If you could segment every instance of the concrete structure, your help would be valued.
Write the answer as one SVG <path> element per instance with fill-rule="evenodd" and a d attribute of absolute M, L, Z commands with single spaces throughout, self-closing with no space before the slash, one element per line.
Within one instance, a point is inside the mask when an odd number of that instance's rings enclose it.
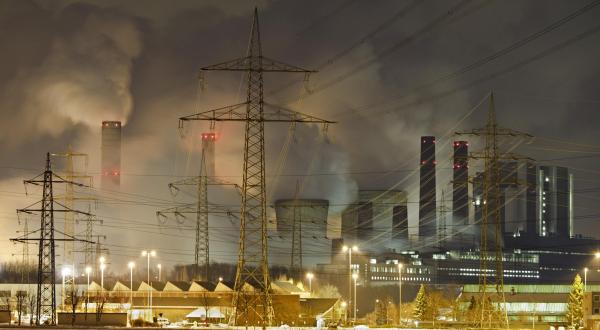
<path fill-rule="evenodd" d="M 453 146 L 453 174 L 452 185 L 453 189 L 452 198 L 452 235 L 460 233 L 461 228 L 468 224 L 469 209 L 468 186 L 468 141 L 454 141 Z"/>
<path fill-rule="evenodd" d="M 421 142 L 420 165 L 420 179 L 419 202 L 419 238 L 423 240 L 436 234 L 436 185 L 436 176 L 435 137 L 431 136 L 421 136 Z"/>
<path fill-rule="evenodd" d="M 215 175 L 215 142 L 217 141 L 217 137 L 216 133 L 211 132 L 201 134 L 202 140 L 202 151 L 204 155 L 205 166 L 206 170 L 206 175 L 210 177 Z"/>
<path fill-rule="evenodd" d="M 406 242 L 408 244 L 409 235 L 408 234 L 408 210 L 407 205 L 397 205 L 393 206 L 392 227 L 391 234 L 392 232 L 392 243 L 395 247 L 398 243 Z"/>
<path fill-rule="evenodd" d="M 537 190 L 539 211 L 537 229 L 540 236 L 573 237 L 573 176 L 567 168 L 554 166 L 539 166 L 538 171 Z"/>
<path fill-rule="evenodd" d="M 101 186 L 108 189 L 115 188 L 120 185 L 121 171 L 121 121 L 102 121 L 101 162 Z"/>
<path fill-rule="evenodd" d="M 331 248 L 331 242 L 327 237 L 327 222 L 329 203 L 327 200 L 315 199 L 283 199 L 275 201 L 275 210 L 277 223 L 276 226 L 279 239 L 277 242 L 273 242 L 271 251 L 278 252 L 270 257 L 270 262 L 277 264 L 290 265 L 290 253 L 281 253 L 282 251 L 291 251 L 292 247 L 292 233 L 294 218 L 300 222 L 300 238 L 302 250 L 303 265 L 310 267 L 329 260 L 329 255 L 325 254 L 311 253 L 315 251 L 329 251 Z"/>
<path fill-rule="evenodd" d="M 373 253 L 383 252 L 391 248 L 401 249 L 407 247 L 408 243 L 405 237 L 407 231 L 402 229 L 403 227 L 407 228 L 407 221 L 403 221 L 403 217 L 407 216 L 403 209 L 406 210 L 406 193 L 402 191 L 392 190 L 360 190 L 358 193 L 358 200 L 342 213 L 342 236 L 344 244 L 349 245 L 358 245 L 360 249 L 363 249 Z"/>

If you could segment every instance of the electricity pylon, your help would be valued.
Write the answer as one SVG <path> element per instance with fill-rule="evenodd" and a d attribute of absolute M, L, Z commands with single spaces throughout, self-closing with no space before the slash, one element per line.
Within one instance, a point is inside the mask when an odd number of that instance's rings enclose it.
<path fill-rule="evenodd" d="M 76 196 L 74 186 L 71 182 L 81 182 L 86 181 L 87 185 L 91 187 L 93 177 L 84 173 L 87 172 L 88 155 L 84 153 L 72 151 L 70 145 L 67 151 L 62 153 L 51 153 L 50 156 L 52 157 L 65 159 L 65 169 L 62 174 L 67 182 L 65 185 L 65 194 L 53 197 L 57 200 L 62 200 L 65 206 L 70 209 L 74 209 L 76 201 L 95 201 L 95 198 L 87 196 Z M 71 267 L 71 274 L 65 277 L 64 285 L 70 287 L 70 290 L 74 290 L 75 280 L 75 256 L 74 241 L 65 241 L 63 247 L 63 266 Z M 70 212 L 64 212 L 64 234 L 70 237 L 75 237 L 75 220 L 74 213 Z M 75 158 L 83 158 L 85 166 L 83 171 L 75 171 Z"/>
<path fill-rule="evenodd" d="M 50 153 L 47 153 L 45 171 L 41 174 L 30 180 L 25 180 L 24 185 L 30 184 L 44 187 L 43 190 L 42 200 L 31 205 L 26 208 L 17 210 L 17 213 L 24 213 L 28 214 L 41 213 L 41 220 L 40 229 L 35 231 L 40 233 L 40 238 L 29 238 L 27 234 L 24 236 L 10 240 L 25 243 L 32 241 L 38 241 L 39 252 L 38 255 L 38 270 L 36 306 L 36 324 L 39 324 L 42 315 L 47 316 L 50 325 L 56 325 L 56 296 L 55 287 L 56 283 L 55 262 L 55 242 L 58 241 L 68 242 L 78 240 L 72 236 L 63 234 L 66 238 L 55 238 L 55 232 L 62 232 L 55 230 L 54 219 L 55 212 L 71 212 L 90 216 L 88 212 L 79 211 L 69 208 L 55 200 L 53 192 L 53 184 L 57 183 L 64 184 L 71 184 L 81 187 L 88 187 L 80 183 L 68 181 L 52 172 L 50 158 Z M 61 208 L 55 208 L 56 205 Z"/>
<path fill-rule="evenodd" d="M 470 158 L 484 160 L 483 183 L 483 192 L 480 249 L 479 292 L 480 300 L 477 305 L 479 317 L 477 321 L 478 326 L 482 328 L 498 327 L 503 328 L 508 328 L 508 318 L 506 312 L 503 275 L 503 232 L 501 214 L 502 202 L 501 185 L 505 183 L 501 176 L 500 161 L 505 159 L 516 160 L 520 158 L 512 154 L 500 152 L 498 142 L 499 137 L 524 138 L 533 138 L 529 134 L 506 128 L 502 128 L 497 125 L 494 103 L 494 94 L 490 93 L 489 109 L 486 127 L 465 132 L 457 132 L 456 135 L 464 135 L 479 136 L 484 138 L 485 146 L 483 152 L 471 153 Z M 494 236 L 493 247 L 489 242 L 488 231 L 491 224 Z M 494 269 L 488 272 L 488 264 L 489 260 L 493 260 Z M 493 256 L 490 257 L 490 248 L 493 248 Z M 494 288 L 495 293 L 488 289 L 490 287 Z"/>
<path fill-rule="evenodd" d="M 194 270 L 194 280 L 199 280 L 210 281 L 210 251 L 209 228 L 209 214 L 218 213 L 225 214 L 229 216 L 233 216 L 233 212 L 222 207 L 210 204 L 208 200 L 208 185 L 231 185 L 237 188 L 240 188 L 235 184 L 220 180 L 212 176 L 207 175 L 205 152 L 202 152 L 200 176 L 182 180 L 169 184 L 169 188 L 176 194 L 180 190 L 182 186 L 197 186 L 197 202 L 195 207 L 189 204 L 165 209 L 157 212 L 157 216 L 159 220 L 168 218 L 167 214 L 173 214 L 177 220 L 178 223 L 180 218 L 186 218 L 186 214 L 196 214 L 195 237 Z M 204 272 L 200 275 L 201 265 L 204 264 Z"/>
<path fill-rule="evenodd" d="M 270 284 L 268 264 L 267 222 L 266 211 L 264 126 L 265 122 L 303 122 L 328 124 L 332 122 L 290 110 L 277 107 L 272 111 L 265 111 L 265 106 L 270 106 L 264 102 L 263 77 L 264 72 L 281 72 L 309 74 L 313 71 L 286 64 L 263 56 L 262 51 L 257 10 L 255 8 L 248 49 L 246 56 L 218 64 L 202 68 L 201 71 L 234 71 L 247 73 L 247 98 L 245 102 L 180 118 L 179 127 L 182 128 L 185 121 L 196 120 L 203 120 L 211 122 L 211 126 L 218 121 L 236 121 L 245 123 L 245 137 L 240 228 L 239 255 L 235 283 L 235 291 L 233 304 L 234 310 L 230 323 L 258 323 L 264 328 L 273 321 L 273 308 L 270 293 Z M 249 293 L 245 288 L 245 283 L 255 288 Z"/>

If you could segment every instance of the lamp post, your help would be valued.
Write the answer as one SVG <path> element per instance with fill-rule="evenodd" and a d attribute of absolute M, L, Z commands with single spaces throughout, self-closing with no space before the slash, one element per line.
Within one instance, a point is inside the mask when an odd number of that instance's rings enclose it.
<path fill-rule="evenodd" d="M 347 324 L 347 315 L 348 317 L 347 308 L 347 303 L 344 301 L 342 301 L 341 304 L 341 306 L 344 311 L 344 323 Z"/>
<path fill-rule="evenodd" d="M 356 290 L 357 284 L 358 274 L 354 273 L 353 275 L 352 273 L 352 278 L 354 281 L 354 293 L 353 306 L 354 308 L 353 319 L 355 325 L 356 323 L 357 303 L 357 297 L 356 299 L 357 294 Z"/>
<path fill-rule="evenodd" d="M 85 272 L 87 276 L 87 280 L 86 297 L 86 307 L 85 309 L 87 314 L 87 310 L 89 303 L 89 297 L 90 279 L 90 275 L 92 271 L 92 267 L 90 266 L 86 266 L 85 271 Z"/>
<path fill-rule="evenodd" d="M 398 320 L 399 326 L 402 322 L 401 321 L 402 312 L 401 310 L 402 298 L 402 272 L 403 264 L 401 263 L 398 264 L 399 285 L 399 295 L 398 314 Z"/>
<path fill-rule="evenodd" d="M 584 269 L 584 292 L 587 292 L 587 274 L 589 270 L 586 266 Z"/>
<path fill-rule="evenodd" d="M 68 266 L 64 266 L 62 269 L 61 273 L 62 275 L 62 291 L 61 289 L 62 295 L 62 309 L 64 312 L 65 308 L 66 294 L 67 293 L 65 289 L 65 277 L 67 277 L 71 275 L 71 268 Z"/>
<path fill-rule="evenodd" d="M 310 272 L 306 274 L 306 277 L 309 281 L 309 291 L 312 295 L 312 280 L 314 276 L 314 274 Z"/>
<path fill-rule="evenodd" d="M 153 321 L 152 306 L 152 288 L 150 280 L 150 256 L 155 257 L 156 255 L 156 251 L 152 250 L 150 251 L 144 250 L 141 255 L 147 257 L 147 282 L 149 286 L 149 305 L 150 315 Z"/>
<path fill-rule="evenodd" d="M 352 251 L 357 251 L 358 247 L 355 245 L 351 247 L 345 245 L 341 248 L 343 252 L 348 252 L 348 300 L 351 304 L 352 302 L 352 289 L 351 291 L 352 285 Z"/>
<path fill-rule="evenodd" d="M 161 272 L 162 268 L 161 264 L 157 264 L 158 272 L 158 281 L 161 282 Z"/>
<path fill-rule="evenodd" d="M 103 293 L 104 289 L 104 271 L 106 267 L 105 262 L 106 261 L 105 257 L 101 256 L 99 259 L 100 266 L 99 266 L 101 273 L 101 290 Z"/>
<path fill-rule="evenodd" d="M 130 310 L 132 305 L 133 299 L 133 270 L 135 266 L 135 264 L 132 260 L 128 263 L 128 267 L 130 271 Z"/>

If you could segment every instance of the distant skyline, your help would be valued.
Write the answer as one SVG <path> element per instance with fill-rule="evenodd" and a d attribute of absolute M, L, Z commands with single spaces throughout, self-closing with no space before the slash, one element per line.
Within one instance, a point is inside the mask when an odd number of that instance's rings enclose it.
<path fill-rule="evenodd" d="M 540 165 L 568 166 L 574 175 L 575 233 L 600 238 L 597 220 L 600 215 L 600 168 L 596 159 L 600 156 L 600 119 L 598 89 L 600 85 L 600 6 L 587 6 L 591 1 L 467 1 L 348 1 L 158 1 L 39 1 L 0 0 L 0 189 L 0 220 L 5 230 L 0 235 L 0 261 L 20 260 L 21 247 L 8 241 L 23 229 L 15 211 L 39 199 L 39 191 L 29 187 L 27 197 L 21 182 L 43 171 L 45 152 L 63 152 L 69 147 L 89 155 L 88 173 L 94 176 L 93 196 L 100 198 L 94 212 L 104 223 L 96 227 L 98 233 L 107 235 L 106 246 L 116 267 L 125 268 L 128 260 L 137 260 L 143 249 L 154 248 L 162 264 L 193 263 L 193 220 L 160 222 L 155 212 L 179 202 L 193 202 L 193 190 L 172 196 L 167 183 L 198 174 L 201 134 L 209 131 L 208 123 L 195 123 L 183 132 L 178 130 L 178 117 L 242 101 L 246 97 L 241 74 L 204 74 L 202 87 L 198 79 L 199 67 L 239 57 L 245 53 L 254 5 L 259 9 L 264 55 L 317 71 L 305 84 L 302 77 L 284 74 L 268 75 L 265 81 L 267 102 L 335 121 L 324 137 L 315 125 L 296 125 L 293 133 L 287 124 L 267 124 L 267 193 L 270 206 L 279 198 L 293 198 L 297 181 L 303 184 L 299 197 L 330 200 L 328 236 L 339 236 L 340 212 L 357 198 L 358 190 L 402 190 L 408 193 L 409 232 L 417 231 L 420 136 L 436 136 L 438 200 L 442 189 L 451 192 L 452 146 L 455 131 L 484 126 L 488 105 L 487 96 L 493 89 L 499 125 L 534 134 L 534 140 L 501 146 L 537 160 Z M 241 182 L 243 131 L 242 124 L 216 123 L 215 175 L 234 182 Z M 104 120 L 122 120 L 121 187 L 116 191 L 100 187 L 100 129 Z M 235 262 L 237 255 L 237 219 L 218 216 L 211 217 L 212 261 Z M 240 202 L 234 189 L 213 188 L 208 199 L 236 211 Z M 306 246 L 307 253 L 322 254 L 331 252 L 319 246 Z M 39 227 L 39 216 L 28 217 L 29 230 Z M 476 151 L 482 144 L 470 139 L 470 151 Z M 470 169 L 471 176 L 482 166 L 474 162 Z M 273 253 L 289 253 L 279 250 L 275 241 Z M 59 216 L 56 221 L 58 229 L 64 225 Z M 84 226 L 78 223 L 76 233 L 82 233 Z M 57 172 L 63 170 L 61 161 L 56 163 Z M 276 217 L 272 207 L 268 218 Z"/>

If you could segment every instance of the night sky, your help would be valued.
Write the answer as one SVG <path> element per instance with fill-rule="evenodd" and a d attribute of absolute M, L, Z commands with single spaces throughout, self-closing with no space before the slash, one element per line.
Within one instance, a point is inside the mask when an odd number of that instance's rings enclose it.
<path fill-rule="evenodd" d="M 125 270 L 126 260 L 138 260 L 141 249 L 156 248 L 163 264 L 193 263 L 193 220 L 158 222 L 154 212 L 178 202 L 194 200 L 191 191 L 172 198 L 167 183 L 198 174 L 200 134 L 210 129 L 205 121 L 188 125 L 183 138 L 178 129 L 178 117 L 245 101 L 244 79 L 240 73 L 206 73 L 204 91 L 199 87 L 199 68 L 245 55 L 253 11 L 258 6 L 264 56 L 316 71 L 305 88 L 302 75 L 271 73 L 264 82 L 267 101 L 336 122 L 323 137 L 317 125 L 298 125 L 285 150 L 288 124 L 267 124 L 266 143 L 269 205 L 279 198 L 292 198 L 297 182 L 302 182 L 301 198 L 324 198 L 331 202 L 328 236 L 339 236 L 339 212 L 355 199 L 358 189 L 400 189 L 408 192 L 410 232 L 415 234 L 417 222 L 419 136 L 437 136 L 438 188 L 450 194 L 451 152 L 454 132 L 484 126 L 490 93 L 493 89 L 499 125 L 533 134 L 536 139 L 503 141 L 501 147 L 535 159 L 541 164 L 571 167 L 575 182 L 575 233 L 600 238 L 598 220 L 600 213 L 599 145 L 600 101 L 600 6 L 598 1 L 360 1 L 356 0 L 308 1 L 50 1 L 0 0 L 0 223 L 0 261 L 21 260 L 21 246 L 8 241 L 22 234 L 15 211 L 40 198 L 40 191 L 31 187 L 27 196 L 21 182 L 43 171 L 45 152 L 62 152 L 68 148 L 89 154 L 88 173 L 95 175 L 92 195 L 99 199 L 93 210 L 103 222 L 96 232 L 108 235 L 106 242 L 115 271 Z M 123 121 L 123 166 L 120 192 L 100 189 L 100 125 L 103 120 Z M 243 125 L 217 123 L 216 176 L 235 182 L 241 182 Z M 238 235 L 236 219 L 212 217 L 211 230 L 213 261 L 235 261 Z M 212 191 L 210 201 L 237 210 L 240 204 L 234 190 L 226 188 Z M 326 256 L 328 249 L 308 243 L 307 254 Z M 39 217 L 29 217 L 29 230 L 39 227 Z M 471 174 L 481 169 L 481 164 L 472 164 Z M 83 224 L 77 224 L 77 233 L 83 232 Z M 481 145 L 471 140 L 474 149 Z"/>

